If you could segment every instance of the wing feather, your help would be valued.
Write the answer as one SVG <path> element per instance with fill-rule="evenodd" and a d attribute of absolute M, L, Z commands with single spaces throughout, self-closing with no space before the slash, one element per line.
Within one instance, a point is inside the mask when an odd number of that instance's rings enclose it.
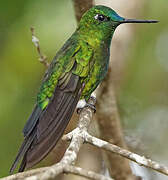
<path fill-rule="evenodd" d="M 27 155 L 26 162 L 26 168 L 27 168 L 31 167 L 37 163 L 47 155 L 54 147 L 62 135 L 75 109 L 77 103 L 80 97 L 80 92 L 81 84 L 79 80 L 76 88 L 75 91 L 64 91 L 68 89 L 63 90 L 58 87 L 57 87 L 55 91 L 55 95 L 52 102 L 49 104 L 48 108 L 42 117 L 39 118 L 39 122 L 37 126 L 37 135 L 31 146 L 31 149 L 27 151 L 26 157 Z M 57 105 L 57 110 L 55 110 L 51 112 L 50 105 L 53 106 Z M 75 78 L 79 79 L 79 77 L 75 75 L 73 75 L 70 80 L 69 82 L 74 81 L 74 77 Z M 60 97 L 61 97 L 61 101 L 57 104 L 58 100 L 56 100 Z M 52 118 L 50 118 L 49 114 L 52 114 Z"/>

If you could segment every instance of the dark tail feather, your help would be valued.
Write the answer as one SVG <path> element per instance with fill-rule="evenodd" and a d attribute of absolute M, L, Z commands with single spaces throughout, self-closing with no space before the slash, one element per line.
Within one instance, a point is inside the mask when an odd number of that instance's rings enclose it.
<path fill-rule="evenodd" d="M 13 172 L 16 168 L 17 165 L 22 158 L 23 158 L 21 165 L 22 168 L 19 169 L 19 172 L 23 171 L 26 164 L 26 160 L 25 155 L 32 143 L 36 134 L 35 126 L 36 126 L 38 119 L 42 111 L 37 105 L 36 105 L 33 111 L 33 112 L 26 123 L 25 127 L 24 125 L 23 133 L 25 138 L 23 142 L 15 159 L 15 161 L 14 161 L 10 170 L 10 173 L 14 173 Z"/>
<path fill-rule="evenodd" d="M 23 131 L 24 137 L 25 137 L 29 136 L 37 123 L 38 120 L 41 113 L 42 113 L 42 109 L 36 105 L 32 113 L 26 123 L 23 129 Z"/>
<path fill-rule="evenodd" d="M 26 153 L 23 158 L 20 166 L 18 172 L 23 172 L 26 166 Z"/>
<path fill-rule="evenodd" d="M 16 167 L 18 163 L 28 150 L 31 145 L 35 135 L 35 133 L 32 134 L 32 135 L 24 139 L 24 140 L 20 148 L 15 160 L 12 165 L 10 171 L 11 175 L 12 174 Z"/>

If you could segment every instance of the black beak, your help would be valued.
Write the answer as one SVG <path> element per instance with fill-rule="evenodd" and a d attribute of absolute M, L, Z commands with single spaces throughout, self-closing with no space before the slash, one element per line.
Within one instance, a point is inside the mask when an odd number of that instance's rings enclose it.
<path fill-rule="evenodd" d="M 122 19 L 124 20 L 120 21 L 120 24 L 127 23 L 156 23 L 160 21 L 155 20 L 143 20 L 129 19 Z"/>

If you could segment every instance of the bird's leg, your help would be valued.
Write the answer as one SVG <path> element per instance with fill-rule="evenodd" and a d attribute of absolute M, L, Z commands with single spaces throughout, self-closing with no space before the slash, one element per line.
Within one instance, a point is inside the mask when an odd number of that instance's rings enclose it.
<path fill-rule="evenodd" d="M 96 101 L 96 95 L 95 91 L 93 92 L 92 93 L 90 97 L 90 99 L 94 101 L 95 103 Z"/>
<path fill-rule="evenodd" d="M 96 113 L 96 109 L 95 105 L 89 103 L 84 100 L 86 99 L 82 99 L 78 101 L 77 108 L 77 113 L 80 114 L 81 110 L 86 107 L 88 107 L 93 110 L 94 113 Z M 90 99 L 94 99 L 92 100 L 96 101 L 96 97 L 95 93 L 92 93 L 90 97 Z"/>
<path fill-rule="evenodd" d="M 86 103 L 86 107 L 88 107 L 92 109 L 94 113 L 96 113 L 96 109 L 95 105 L 94 105 L 90 103 Z M 89 99 L 95 102 L 96 102 L 96 93 L 94 92 L 93 91 Z"/>
<path fill-rule="evenodd" d="M 92 111 L 93 110 L 94 113 L 96 113 L 96 109 L 95 105 L 88 103 L 87 102 L 85 107 L 89 107 Z"/>

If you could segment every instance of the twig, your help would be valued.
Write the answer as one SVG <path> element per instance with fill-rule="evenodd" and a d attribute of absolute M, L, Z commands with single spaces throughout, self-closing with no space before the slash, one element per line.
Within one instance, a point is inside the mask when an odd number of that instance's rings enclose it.
<path fill-rule="evenodd" d="M 49 67 L 49 63 L 47 61 L 47 57 L 46 56 L 42 54 L 40 47 L 39 40 L 35 35 L 35 31 L 33 27 L 30 28 L 32 35 L 32 41 L 36 47 L 37 48 L 37 52 L 38 52 L 40 58 L 39 59 L 40 62 L 47 67 Z"/>

